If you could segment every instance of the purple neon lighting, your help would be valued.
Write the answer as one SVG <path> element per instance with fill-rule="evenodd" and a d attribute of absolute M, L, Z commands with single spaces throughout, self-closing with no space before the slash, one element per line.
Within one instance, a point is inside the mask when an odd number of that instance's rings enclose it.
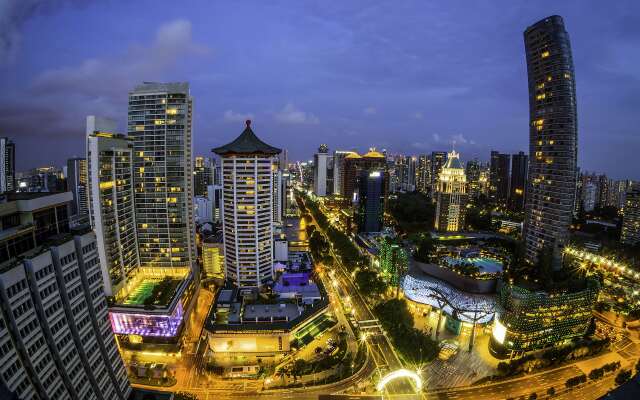
<path fill-rule="evenodd" d="M 181 303 L 178 303 L 174 312 L 172 315 L 151 315 L 128 313 L 119 313 L 109 312 L 109 316 L 114 334 L 134 334 L 142 336 L 167 337 L 172 337 L 177 335 L 179 329 L 183 319 L 183 308 Z"/>

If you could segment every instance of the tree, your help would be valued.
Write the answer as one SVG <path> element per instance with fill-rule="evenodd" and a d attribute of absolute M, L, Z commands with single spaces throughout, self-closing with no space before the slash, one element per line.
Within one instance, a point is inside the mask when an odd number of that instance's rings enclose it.
<path fill-rule="evenodd" d="M 322 352 L 322 348 L 319 346 L 317 346 L 314 350 L 315 354 L 317 355 L 321 353 Z"/>
<path fill-rule="evenodd" d="M 537 393 L 534 392 L 530 394 L 528 399 L 531 400 L 536 400 L 538 396 L 537 397 Z"/>
<path fill-rule="evenodd" d="M 435 250 L 435 245 L 433 240 L 429 234 L 427 234 L 422 236 L 416 244 L 416 249 L 414 253 L 414 257 L 417 261 L 426 263 L 430 262 L 434 254 Z"/>
<path fill-rule="evenodd" d="M 631 378 L 631 370 L 621 370 L 617 375 L 615 379 L 615 383 L 618 385 L 621 385 L 626 382 Z"/>
<path fill-rule="evenodd" d="M 307 367 L 307 362 L 303 359 L 296 359 L 293 363 L 291 367 L 291 375 L 293 376 L 294 380 L 297 380 L 297 377 L 301 377 L 304 373 Z"/>
<path fill-rule="evenodd" d="M 396 199 L 389 200 L 388 210 L 398 225 L 400 230 L 407 234 L 424 231 L 426 229 L 430 229 L 434 226 L 435 214 L 435 207 L 431 200 L 425 194 L 417 193 L 400 193 Z"/>
<path fill-rule="evenodd" d="M 174 398 L 176 400 L 197 400 L 197 396 L 191 393 L 185 392 L 176 392 Z"/>
<path fill-rule="evenodd" d="M 556 392 L 554 387 L 551 387 L 547 389 L 547 394 L 549 397 L 553 397 L 555 395 L 555 391 Z"/>
<path fill-rule="evenodd" d="M 355 282 L 358 287 L 363 294 L 367 296 L 372 295 L 370 296 L 378 297 L 385 293 L 387 289 L 387 285 L 385 281 L 381 278 L 380 278 L 376 272 L 369 270 L 359 270 L 356 274 L 355 278 Z"/>

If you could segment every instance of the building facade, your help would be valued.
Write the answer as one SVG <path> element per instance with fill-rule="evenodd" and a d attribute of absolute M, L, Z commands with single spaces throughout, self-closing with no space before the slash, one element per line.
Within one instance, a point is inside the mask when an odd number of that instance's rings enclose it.
<path fill-rule="evenodd" d="M 327 195 L 327 170 L 328 152 L 328 148 L 326 144 L 321 144 L 316 154 L 314 154 L 314 180 L 313 184 L 314 189 L 314 193 L 316 196 L 323 197 Z"/>
<path fill-rule="evenodd" d="M 494 356 L 501 358 L 524 352 L 541 349 L 567 342 L 572 339 L 584 336 L 591 322 L 593 305 L 597 299 L 599 291 L 599 285 L 597 281 L 588 281 L 585 289 L 579 291 L 558 293 L 551 294 L 538 291 L 534 292 L 518 286 L 506 285 L 499 291 L 496 306 L 496 315 L 489 349 Z"/>
<path fill-rule="evenodd" d="M 125 284 L 127 279 L 140 264 L 139 260 L 134 200 L 135 196 L 133 178 L 134 173 L 133 154 L 133 141 L 123 135 L 112 133 L 100 126 L 100 122 L 90 115 L 87 125 L 87 154 L 89 177 L 88 183 L 89 191 L 89 217 L 91 225 L 97 235 L 98 253 L 102 270 L 106 296 L 115 296 Z"/>
<path fill-rule="evenodd" d="M 15 144 L 9 139 L 5 137 L 0 138 L 0 193 L 16 191 L 17 190 L 15 176 Z"/>
<path fill-rule="evenodd" d="M 214 168 L 214 163 L 211 158 L 198 156 L 199 157 L 195 157 L 194 163 L 193 176 L 194 196 L 207 196 L 207 187 L 213 184 Z"/>
<path fill-rule="evenodd" d="M 356 220 L 358 228 L 358 232 L 377 232 L 382 231 L 384 214 L 385 194 L 385 175 L 383 171 L 376 170 L 370 171 L 366 170 L 362 170 L 359 175 L 358 182 L 358 205 L 356 213 Z"/>
<path fill-rule="evenodd" d="M 540 21 L 527 28 L 524 33 L 528 77 L 530 118 L 528 186 L 524 230 L 526 250 L 525 258 L 531 263 L 535 263 L 540 252 L 546 247 L 552 248 L 556 267 L 560 266 L 561 250 L 567 240 L 572 219 L 575 199 L 577 172 L 577 113 L 573 63 L 570 42 L 561 17 L 551 16 Z"/>
<path fill-rule="evenodd" d="M 237 139 L 225 145 L 212 150 L 221 157 L 223 196 L 223 233 L 226 276 L 236 285 L 242 287 L 258 287 L 273 280 L 273 241 L 272 236 L 274 175 L 276 156 L 282 151 L 263 142 L 251 130 L 251 121 L 247 120 L 245 129 Z"/>
<path fill-rule="evenodd" d="M 490 196 L 493 201 L 499 204 L 505 205 L 509 197 L 510 156 L 507 154 L 503 154 L 496 151 L 491 151 L 490 162 Z"/>
<path fill-rule="evenodd" d="M 511 209 L 515 211 L 524 211 L 524 203 L 526 195 L 526 188 L 528 168 L 528 157 L 524 152 L 520 152 L 517 154 L 511 154 L 511 172 L 510 185 L 509 204 Z"/>
<path fill-rule="evenodd" d="M 192 105 L 188 83 L 143 83 L 129 93 L 128 124 L 128 135 L 133 138 L 134 164 L 135 209 L 140 261 L 141 265 L 172 267 L 191 266 L 195 264 L 195 230 L 193 222 Z"/>
<path fill-rule="evenodd" d="M 47 195 L 43 193 L 20 193 L 8 199 L 2 208 L 2 238 L 0 246 L 3 251 L 0 267 L 0 382 L 22 399 L 127 399 L 131 391 L 125 367 L 120 357 L 109 323 L 95 236 L 89 229 L 70 231 L 68 216 L 72 195 L 67 192 Z"/>
<path fill-rule="evenodd" d="M 465 171 L 459 159 L 459 154 L 453 151 L 448 154 L 447 160 L 439 176 L 436 191 L 436 208 L 435 229 L 440 231 L 451 232 L 456 232 L 464 229 L 467 199 L 467 185 Z"/>
<path fill-rule="evenodd" d="M 79 217 L 88 216 L 87 178 L 87 158 L 73 158 L 67 160 L 67 172 L 66 177 L 68 190 L 73 194 L 73 199 L 71 211 L 73 216 L 74 215 Z"/>
<path fill-rule="evenodd" d="M 640 188 L 636 187 L 627 192 L 623 212 L 623 220 L 621 238 L 621 243 L 628 245 L 637 245 L 640 241 Z"/>
<path fill-rule="evenodd" d="M 430 173 L 430 193 L 433 199 L 435 199 L 436 187 L 437 189 L 439 175 L 442 171 L 442 169 L 445 164 L 447 160 L 447 152 L 437 151 L 432 151 L 430 158 L 430 165 L 431 168 Z"/>

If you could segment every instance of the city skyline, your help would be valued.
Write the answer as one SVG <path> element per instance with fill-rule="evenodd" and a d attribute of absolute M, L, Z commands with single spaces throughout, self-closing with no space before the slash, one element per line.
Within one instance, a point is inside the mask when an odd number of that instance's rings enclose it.
<path fill-rule="evenodd" d="M 521 56 L 523 27 L 545 15 L 562 14 L 571 34 L 576 70 L 580 150 L 577 161 L 582 170 L 597 170 L 615 178 L 637 179 L 638 172 L 625 170 L 615 157 L 630 157 L 639 144 L 632 127 L 636 125 L 634 90 L 638 87 L 633 68 L 638 28 L 634 21 L 631 2 L 606 7 L 607 19 L 600 18 L 605 9 L 595 1 L 588 7 L 548 4 L 471 5 L 446 7 L 411 4 L 401 7 L 368 4 L 337 6 L 327 9 L 305 5 L 276 5 L 270 8 L 254 2 L 229 10 L 220 4 L 174 13 L 175 18 L 160 17 L 129 24 L 145 3 L 112 8 L 92 3 L 79 7 L 63 6 L 43 11 L 36 1 L 25 4 L 9 2 L 7 15 L 14 17 L 2 32 L 1 82 L 6 89 L 0 97 L 5 113 L 0 119 L 0 132 L 16 142 L 19 171 L 42 165 L 42 156 L 27 149 L 41 142 L 50 150 L 46 158 L 61 166 L 66 159 L 83 153 L 83 116 L 95 114 L 116 118 L 122 132 L 126 122 L 124 102 L 130 87 L 144 80 L 190 81 L 194 98 L 194 154 L 207 155 L 209 149 L 233 139 L 234 125 L 250 116 L 267 141 L 288 148 L 292 159 L 308 159 L 321 142 L 333 149 L 365 149 L 370 145 L 405 154 L 422 154 L 437 150 L 450 151 L 453 141 L 468 161 L 476 157 L 487 160 L 491 149 L 511 154 L 526 149 L 527 116 L 525 63 Z M 92 19 L 101 15 L 131 25 L 124 31 L 108 24 L 99 30 L 89 29 Z M 266 22 L 273 12 L 283 16 L 277 27 Z M 232 40 L 219 40 L 230 31 Z M 251 25 L 250 34 L 238 27 Z M 77 30 L 87 31 L 78 41 Z M 65 49 L 54 43 L 66 43 Z"/>

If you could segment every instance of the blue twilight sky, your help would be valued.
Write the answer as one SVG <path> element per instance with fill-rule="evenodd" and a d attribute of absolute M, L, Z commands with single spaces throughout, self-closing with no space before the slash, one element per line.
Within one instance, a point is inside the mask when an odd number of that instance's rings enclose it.
<path fill-rule="evenodd" d="M 522 32 L 527 26 L 550 14 L 562 15 L 572 40 L 577 86 L 579 122 L 579 165 L 584 169 L 605 172 L 616 178 L 640 178 L 640 21 L 640 1 L 425 1 L 296 1 L 166 1 L 0 0 L 0 135 L 15 139 L 19 170 L 46 164 L 61 165 L 68 157 L 84 154 L 84 117 L 89 113 L 117 118 L 124 131 L 128 90 L 141 81 L 189 81 L 194 99 L 194 153 L 209 155 L 211 148 L 230 141 L 242 131 L 244 118 L 252 118 L 255 132 L 270 144 L 289 149 L 290 159 L 309 159 L 320 143 L 327 143 L 331 149 L 385 148 L 392 153 L 418 154 L 451 148 L 453 141 L 465 161 L 474 157 L 487 159 L 491 148 L 505 152 L 528 151 L 528 109 L 526 72 Z"/>

